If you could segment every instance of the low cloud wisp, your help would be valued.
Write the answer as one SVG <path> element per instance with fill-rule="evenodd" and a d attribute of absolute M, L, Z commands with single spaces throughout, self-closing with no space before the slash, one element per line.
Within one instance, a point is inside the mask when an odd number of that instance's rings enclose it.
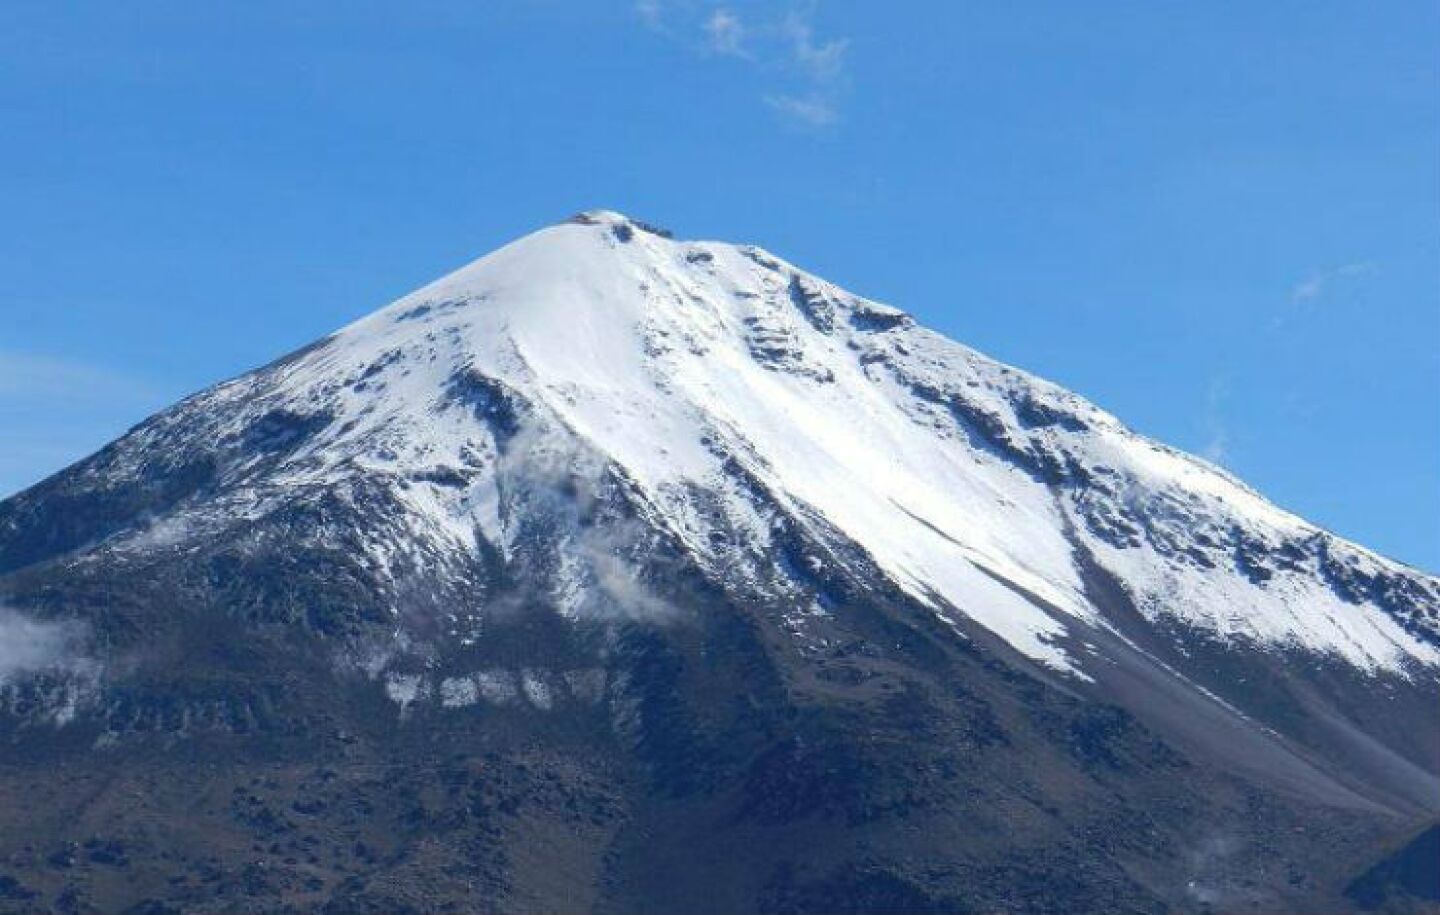
<path fill-rule="evenodd" d="M 80 623 L 72 621 L 47 621 L 37 619 L 13 609 L 0 606 L 0 685 L 6 685 L 28 676 L 40 674 L 78 675 L 91 676 L 98 666 L 85 650 L 85 629 Z"/>

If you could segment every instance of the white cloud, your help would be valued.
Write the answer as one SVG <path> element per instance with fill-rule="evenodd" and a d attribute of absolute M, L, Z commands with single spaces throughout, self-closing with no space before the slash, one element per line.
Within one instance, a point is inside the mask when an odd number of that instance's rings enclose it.
<path fill-rule="evenodd" d="M 838 113 L 832 103 L 824 97 L 819 95 L 804 97 L 785 95 L 770 95 L 765 98 L 766 103 L 774 110 L 791 120 L 813 128 L 821 128 L 834 125 L 838 120 Z"/>
<path fill-rule="evenodd" d="M 1377 271 L 1375 263 L 1370 261 L 1361 261 L 1344 264 L 1327 270 L 1317 271 L 1295 285 L 1292 289 L 1290 298 L 1291 304 L 1306 304 L 1318 301 L 1339 282 L 1373 274 Z"/>
<path fill-rule="evenodd" d="M 724 8 L 716 8 L 705 22 L 704 27 L 708 46 L 711 51 L 718 54 L 743 57 L 747 56 L 744 46 L 745 29 L 738 15 Z"/>
<path fill-rule="evenodd" d="M 800 91 L 775 93 L 765 97 L 768 105 L 791 122 L 812 129 L 832 127 L 840 121 L 838 100 L 845 81 L 845 58 L 849 43 L 848 38 L 817 39 L 812 21 L 815 5 L 808 4 L 800 9 L 791 11 L 781 20 L 778 31 L 787 45 L 786 67 L 797 75 L 802 84 Z"/>
<path fill-rule="evenodd" d="M 1222 427 L 1217 426 L 1212 431 L 1210 436 L 1201 452 L 1201 457 L 1213 464 L 1220 466 L 1225 465 L 1229 455 L 1229 439 L 1228 432 Z"/>
<path fill-rule="evenodd" d="M 0 605 L 0 688 L 33 677 L 42 677 L 49 681 L 40 694 L 30 697 L 37 702 L 27 714 L 45 719 L 62 726 L 73 720 L 80 708 L 94 700 L 98 693 L 104 666 L 87 650 L 88 628 L 78 620 L 43 620 Z"/>
<path fill-rule="evenodd" d="M 1203 422 L 1206 440 L 1200 454 L 1205 460 L 1217 465 L 1225 465 L 1229 457 L 1230 435 L 1224 415 L 1224 402 L 1229 395 L 1230 387 L 1229 377 L 1219 376 L 1212 379 L 1207 389 Z"/>
<path fill-rule="evenodd" d="M 42 621 L 5 607 L 0 607 L 0 685 L 33 674 L 54 673 L 91 676 L 95 671 L 96 663 L 85 656 L 83 649 L 84 629 L 77 621 Z"/>
<path fill-rule="evenodd" d="M 557 544 L 563 559 L 557 591 L 575 599 L 568 609 L 594 619 L 622 618 L 661 621 L 677 618 L 680 612 L 654 593 L 642 580 L 640 558 L 653 552 L 648 532 L 639 522 L 611 517 L 598 524 L 593 517 L 606 468 L 600 456 L 564 435 L 535 422 L 526 422 L 507 444 L 496 470 L 511 498 L 524 498 L 538 515 L 551 517 L 567 535 Z"/>
<path fill-rule="evenodd" d="M 851 42 L 845 37 L 819 37 L 813 22 L 818 3 L 812 2 L 793 3 L 783 15 L 744 18 L 731 7 L 706 0 L 637 0 L 634 9 L 644 25 L 693 47 L 698 54 L 744 60 L 776 85 L 761 97 L 767 108 L 791 123 L 810 129 L 828 128 L 840 122 L 840 102 L 846 82 L 846 57 Z"/>
<path fill-rule="evenodd" d="M 809 18 L 813 13 L 813 6 L 802 13 L 793 11 L 783 19 L 780 32 L 790 41 L 793 62 L 816 83 L 825 84 L 836 82 L 843 74 L 844 56 L 850 41 L 844 38 L 817 42 L 814 35 L 814 30 Z"/>

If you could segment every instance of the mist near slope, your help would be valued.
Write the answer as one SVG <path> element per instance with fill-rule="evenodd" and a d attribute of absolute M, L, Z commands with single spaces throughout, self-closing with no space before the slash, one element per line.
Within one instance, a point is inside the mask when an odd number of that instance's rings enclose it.
<path fill-rule="evenodd" d="M 86 646 L 87 636 L 85 627 L 77 621 L 67 620 L 51 621 L 41 620 L 12 608 L 0 606 L 0 685 L 6 685 L 36 674 L 69 674 L 89 677 L 98 672 L 98 662 L 89 656 Z"/>
<path fill-rule="evenodd" d="M 572 580 L 579 586 L 572 610 L 580 617 L 594 619 L 619 618 L 657 622 L 673 621 L 680 611 L 655 593 L 641 578 L 639 556 L 649 551 L 645 527 L 635 519 L 611 518 L 604 524 L 595 523 L 602 508 L 600 494 L 606 483 L 607 464 L 597 455 L 566 436 L 558 435 L 532 420 L 523 424 L 501 451 L 496 468 L 497 485 L 514 493 L 521 493 L 531 507 L 554 519 L 570 534 L 560 548 L 570 561 Z"/>

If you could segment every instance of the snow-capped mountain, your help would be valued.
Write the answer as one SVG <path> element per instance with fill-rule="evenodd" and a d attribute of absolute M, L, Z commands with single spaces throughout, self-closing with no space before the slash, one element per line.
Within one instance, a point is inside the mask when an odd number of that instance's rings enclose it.
<path fill-rule="evenodd" d="M 524 238 L 404 298 L 289 359 L 206 392 L 144 425 L 66 482 L 101 492 L 209 461 L 204 500 L 180 498 L 106 541 L 107 550 L 143 550 L 184 542 L 184 534 L 259 516 L 307 491 L 389 481 L 406 512 L 389 529 L 361 532 L 366 558 L 390 580 L 406 572 L 417 549 L 439 557 L 513 553 L 528 518 L 506 485 L 516 474 L 614 475 L 651 529 L 733 586 L 761 590 L 785 586 L 772 567 L 780 518 L 799 526 L 819 544 L 858 546 L 892 582 L 945 620 L 970 617 L 1031 659 L 1083 678 L 1088 651 L 1069 638 L 1078 623 L 1106 626 L 1106 614 L 1087 593 L 1084 556 L 1114 576 L 1148 620 L 1170 620 L 1223 641 L 1337 657 L 1361 669 L 1434 676 L 1440 661 L 1440 584 L 1284 513 L 1216 467 L 1132 433 L 1113 417 L 1072 394 L 927 331 L 901 311 L 847 293 L 755 247 L 674 241 L 614 213 L 594 212 Z M 594 571 L 581 551 L 556 555 L 555 598 L 566 613 L 579 612 Z M 451 622 L 458 633 L 483 624 L 483 600 L 474 600 Z"/>
<path fill-rule="evenodd" d="M 1440 580 L 1380 557 L 1281 510 L 1219 468 L 1141 436 L 1084 399 L 929 331 L 901 310 L 853 295 L 755 247 L 684 241 L 613 212 L 593 211 L 520 239 L 275 363 L 205 391 L 146 421 L 93 457 L 0 505 L 0 599 L 36 620 L 80 619 L 88 629 L 83 679 L 69 666 L 39 669 L 2 687 L 9 711 L 28 733 L 45 720 L 123 748 L 134 733 L 192 734 L 247 721 L 345 718 L 313 696 L 271 696 L 265 677 L 339 677 L 337 689 L 380 691 L 386 727 L 413 730 L 466 715 L 498 714 L 534 739 L 566 714 L 600 719 L 675 792 L 687 792 L 695 746 L 672 746 L 678 714 L 697 746 L 739 728 L 754 754 L 728 762 L 768 805 L 828 788 L 779 783 L 764 754 L 801 737 L 784 714 L 750 730 L 732 718 L 737 694 L 756 708 L 892 704 L 924 680 L 968 709 L 1020 701 L 1026 712 L 983 714 L 1025 779 L 1049 786 L 1069 764 L 1043 763 L 1019 732 L 1050 748 L 1099 742 L 1099 755 L 1123 754 L 1075 722 L 1115 709 L 1127 748 L 1156 745 L 1262 792 L 1305 829 L 1300 803 L 1344 811 L 1358 848 L 1440 811 L 1440 730 L 1428 705 L 1440 692 Z M 1175 865 L 1110 849 L 1129 890 L 1068 897 L 1186 906 L 1222 899 L 1242 908 L 1337 897 L 1307 876 L 1199 876 L 1188 890 Z M 220 669 L 244 670 L 244 700 L 191 683 L 157 712 L 156 657 L 190 670 L 202 654 Z M 633 640 L 657 638 L 695 681 L 682 713 L 633 654 Z M 1039 806 L 1077 843 L 1081 789 L 1044 788 Z M 945 731 L 916 766 L 955 765 L 974 741 Z M 1336 847 L 1263 833 L 1301 860 Z M 1059 849 L 1039 827 L 1016 827 L 1016 847 Z M 655 887 L 631 873 L 624 899 L 658 906 Z M 1177 842 L 1189 820 L 1176 813 L 1155 829 Z M 949 899 L 907 874 L 904 892 Z M 804 909 L 805 891 L 764 885 Z M 847 893 L 821 880 L 821 903 Z M 887 766 L 859 764 L 883 784 Z"/>

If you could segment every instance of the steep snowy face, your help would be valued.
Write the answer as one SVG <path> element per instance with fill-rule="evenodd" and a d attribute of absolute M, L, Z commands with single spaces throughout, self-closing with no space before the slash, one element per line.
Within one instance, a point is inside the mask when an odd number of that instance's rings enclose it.
<path fill-rule="evenodd" d="M 1365 670 L 1429 676 L 1440 661 L 1440 583 L 1335 538 L 1274 507 L 1219 469 L 1131 433 L 1114 418 L 1072 394 L 927 331 L 902 312 L 848 293 L 754 247 L 677 241 L 615 213 L 593 212 L 525 237 L 404 298 L 290 358 L 194 397 L 121 440 L 103 473 L 153 473 L 198 452 L 217 467 L 217 497 L 159 519 L 115 548 L 148 548 L 216 523 L 215 506 L 235 517 L 257 516 L 300 492 L 348 487 L 357 479 L 390 481 L 407 514 L 365 545 L 382 570 L 421 546 L 433 556 L 513 553 L 531 507 L 514 484 L 517 473 L 569 481 L 619 480 L 646 525 L 736 589 L 774 590 L 775 539 L 786 524 L 800 527 L 814 546 L 800 561 L 814 568 L 862 555 L 898 587 L 947 621 L 974 620 L 1035 661 L 1084 677 L 1087 647 L 1075 631 L 1112 625 L 1094 589 L 1097 574 L 1115 582 L 1145 618 L 1239 646 L 1308 651 L 1343 659 Z M 627 544 L 594 537 L 578 522 L 559 555 L 554 598 L 563 611 L 581 613 L 586 581 L 620 574 L 605 558 Z"/>

